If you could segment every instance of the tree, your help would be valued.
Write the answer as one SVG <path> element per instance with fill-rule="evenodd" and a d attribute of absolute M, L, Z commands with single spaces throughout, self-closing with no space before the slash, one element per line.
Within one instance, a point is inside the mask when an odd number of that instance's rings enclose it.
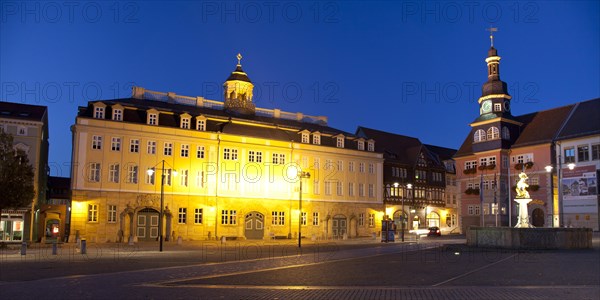
<path fill-rule="evenodd" d="M 12 135 L 0 131 L 0 221 L 1 215 L 3 209 L 12 208 L 19 208 L 26 207 L 30 205 L 35 195 L 34 184 L 34 170 L 30 163 L 26 154 L 22 150 L 16 149 L 13 144 L 13 139 Z"/>

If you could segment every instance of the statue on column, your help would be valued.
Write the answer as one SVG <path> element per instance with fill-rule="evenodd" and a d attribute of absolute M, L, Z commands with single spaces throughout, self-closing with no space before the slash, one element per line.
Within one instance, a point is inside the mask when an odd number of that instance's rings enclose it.
<path fill-rule="evenodd" d="M 528 177 L 523 171 L 519 175 L 519 180 L 517 183 L 516 191 L 517 193 L 515 200 L 519 205 L 518 221 L 514 228 L 533 228 L 533 226 L 529 223 L 528 208 L 527 209 L 528 203 L 532 201 L 528 192 L 527 189 L 529 186 L 526 181 L 527 181 Z"/>

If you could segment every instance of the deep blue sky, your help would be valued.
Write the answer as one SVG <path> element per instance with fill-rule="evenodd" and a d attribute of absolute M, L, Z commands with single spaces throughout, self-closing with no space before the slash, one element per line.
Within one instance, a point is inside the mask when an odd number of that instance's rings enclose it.
<path fill-rule="evenodd" d="M 488 26 L 499 27 L 494 43 L 501 57 L 501 78 L 509 84 L 513 114 L 518 115 L 600 97 L 600 26 L 598 1 L 509 2 L 437 2 L 403 1 L 367 2 L 331 1 L 247 2 L 241 1 L 127 2 L 111 1 L 83 2 L 73 5 L 68 2 L 2 1 L 0 8 L 0 100 L 49 106 L 50 124 L 50 161 L 52 175 L 69 176 L 71 145 L 70 127 L 74 122 L 78 107 L 91 100 L 129 97 L 132 83 L 147 89 L 222 100 L 220 86 L 235 67 L 238 51 L 243 55 L 242 66 L 256 86 L 255 97 L 256 106 L 329 117 L 329 125 L 353 133 L 359 125 L 417 137 L 423 142 L 458 149 L 469 130 L 469 123 L 477 117 L 481 84 L 486 80 L 485 57 L 490 46 Z"/>

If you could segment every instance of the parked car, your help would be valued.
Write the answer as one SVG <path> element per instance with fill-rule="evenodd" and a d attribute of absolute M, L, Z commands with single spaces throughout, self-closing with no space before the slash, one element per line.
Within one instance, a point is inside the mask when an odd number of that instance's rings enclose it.
<path fill-rule="evenodd" d="M 429 227 L 429 231 L 427 235 L 428 236 L 441 236 L 441 232 L 439 227 Z"/>

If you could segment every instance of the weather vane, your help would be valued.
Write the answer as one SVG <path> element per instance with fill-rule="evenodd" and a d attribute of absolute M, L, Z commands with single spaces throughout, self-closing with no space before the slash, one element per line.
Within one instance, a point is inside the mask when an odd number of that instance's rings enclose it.
<path fill-rule="evenodd" d="M 237 57 L 238 61 L 238 65 L 241 65 L 241 62 L 242 56 L 239 52 L 236 57 Z"/>
<path fill-rule="evenodd" d="M 493 33 L 498 31 L 498 28 L 496 28 L 489 26 L 491 27 L 485 30 L 490 32 L 491 47 L 493 47 L 494 46 Z"/>

